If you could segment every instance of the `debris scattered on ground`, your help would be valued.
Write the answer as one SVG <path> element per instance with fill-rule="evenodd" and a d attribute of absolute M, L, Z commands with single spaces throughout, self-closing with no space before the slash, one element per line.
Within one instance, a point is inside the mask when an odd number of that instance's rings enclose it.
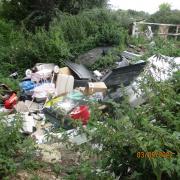
<path fill-rule="evenodd" d="M 123 51 L 121 55 L 122 56 L 126 58 L 127 59 L 132 60 L 142 57 L 142 55 L 140 54 L 136 54 L 132 52 L 127 51 Z"/>
<path fill-rule="evenodd" d="M 98 109 L 102 110 L 106 109 L 105 101 L 111 99 L 119 102 L 123 96 L 122 84 L 125 88 L 126 93 L 129 97 L 129 101 L 132 106 L 136 106 L 140 105 L 146 101 L 146 98 L 140 90 L 138 80 L 142 78 L 143 73 L 150 73 L 156 81 L 168 79 L 176 69 L 173 68 L 172 62 L 179 64 L 180 62 L 180 58 L 173 58 L 162 56 L 159 57 L 155 56 L 150 57 L 147 62 L 140 60 L 134 63 L 134 59 L 141 58 L 143 53 L 136 53 L 128 51 L 124 51 L 121 55 L 121 59 L 115 63 L 116 67 L 108 72 L 96 70 L 93 72 L 89 71 L 85 66 L 76 63 L 66 62 L 67 67 L 60 68 L 53 64 L 37 64 L 32 68 L 25 71 L 26 76 L 20 83 L 20 87 L 21 91 L 19 95 L 3 83 L 0 86 L 0 93 L 1 105 L 0 112 L 6 112 L 10 114 L 6 117 L 10 123 L 12 121 L 15 114 L 19 113 L 23 120 L 22 133 L 29 135 L 36 141 L 41 152 L 43 160 L 47 162 L 57 162 L 61 161 L 61 155 L 58 144 L 49 144 L 48 138 L 49 134 L 51 137 L 60 139 L 63 137 L 64 133 L 58 133 L 53 130 L 60 127 L 64 129 L 67 136 L 68 136 L 69 142 L 79 145 L 89 141 L 85 134 L 78 134 L 78 130 L 72 124 L 73 121 L 80 121 L 84 127 L 88 124 L 91 116 L 91 103 L 100 104 Z M 135 49 L 137 47 L 130 47 L 131 49 Z M 155 70 L 152 66 L 156 66 Z"/>
<path fill-rule="evenodd" d="M 56 163 L 61 162 L 61 154 L 60 150 L 62 146 L 63 145 L 61 145 L 57 143 L 52 143 L 54 144 L 40 144 L 39 143 L 38 148 L 40 152 L 40 155 L 42 159 L 43 162 L 52 163 Z"/>

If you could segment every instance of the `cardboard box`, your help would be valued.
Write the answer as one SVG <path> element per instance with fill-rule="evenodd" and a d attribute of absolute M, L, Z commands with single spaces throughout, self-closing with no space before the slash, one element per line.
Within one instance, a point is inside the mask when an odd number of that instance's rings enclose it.
<path fill-rule="evenodd" d="M 64 68 L 60 68 L 59 71 L 60 74 L 72 75 L 72 74 L 71 70 L 67 67 L 62 67 Z"/>
<path fill-rule="evenodd" d="M 91 95 L 97 92 L 103 92 L 101 93 L 105 94 L 107 90 L 107 87 L 104 82 L 90 82 L 89 81 L 88 86 L 89 87 L 85 88 L 85 94 L 90 95 Z"/>

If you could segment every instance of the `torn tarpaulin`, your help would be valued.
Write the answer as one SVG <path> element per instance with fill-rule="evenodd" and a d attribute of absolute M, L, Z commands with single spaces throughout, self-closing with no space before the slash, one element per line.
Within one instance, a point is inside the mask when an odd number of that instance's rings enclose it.
<path fill-rule="evenodd" d="M 139 81 L 140 82 L 141 82 L 144 76 L 148 76 L 153 77 L 155 81 L 165 81 L 171 78 L 174 72 L 178 70 L 180 63 L 180 58 L 174 58 L 161 55 L 154 55 L 148 59 L 148 64 L 145 69 L 144 73 L 138 77 L 137 77 L 136 81 L 135 81 L 127 88 L 126 92 L 129 97 L 129 103 L 133 106 L 135 107 L 140 105 L 144 103 L 145 102 L 147 97 L 145 95 L 141 90 Z M 151 89 L 149 89 L 149 92 L 151 92 Z"/>
<path fill-rule="evenodd" d="M 144 72 L 135 78 L 129 86 L 125 87 L 126 88 L 122 90 L 121 88 L 117 89 L 114 91 L 108 94 L 105 99 L 110 99 L 108 98 L 114 99 L 114 100 L 119 102 L 119 100 L 123 98 L 124 94 L 123 95 L 123 91 L 125 91 L 127 96 L 129 97 L 129 101 L 130 105 L 134 107 L 138 106 L 142 104 L 146 101 L 146 97 L 144 93 L 142 91 L 140 87 L 140 82 L 145 79 L 142 77 L 149 76 L 153 77 L 155 81 L 163 81 L 167 80 L 172 77 L 173 72 L 177 71 L 179 68 L 180 62 L 180 58 L 175 58 L 159 55 L 161 56 L 158 56 L 154 55 L 147 60 L 148 65 L 144 68 Z"/>

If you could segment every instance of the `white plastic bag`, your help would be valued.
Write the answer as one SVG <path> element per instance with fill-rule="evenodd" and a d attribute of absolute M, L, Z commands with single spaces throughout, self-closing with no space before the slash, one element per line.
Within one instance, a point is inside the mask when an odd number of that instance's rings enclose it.
<path fill-rule="evenodd" d="M 23 118 L 23 132 L 28 133 L 29 134 L 33 132 L 33 127 L 35 127 L 35 122 L 33 116 L 29 115 L 29 113 L 24 113 Z"/>
<path fill-rule="evenodd" d="M 34 87 L 34 92 L 32 97 L 34 98 L 41 99 L 45 98 L 46 99 L 49 95 L 53 95 L 51 96 L 55 95 L 55 84 L 53 83 L 43 83 L 42 85 L 38 86 L 35 88 Z"/>

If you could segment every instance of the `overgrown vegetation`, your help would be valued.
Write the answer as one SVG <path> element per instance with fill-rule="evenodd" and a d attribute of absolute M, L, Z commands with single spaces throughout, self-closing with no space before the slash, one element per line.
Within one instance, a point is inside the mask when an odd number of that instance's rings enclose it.
<path fill-rule="evenodd" d="M 2 29 L 1 34 L 1 38 L 3 43 L 0 46 L 1 51 L 0 54 L 0 58 L 2 65 L 2 73 L 8 73 L 11 71 L 17 70 L 20 72 L 24 72 L 25 69 L 32 66 L 38 62 L 52 62 L 57 64 L 61 66 L 64 60 L 71 59 L 78 54 L 87 50 L 95 47 L 99 45 L 119 45 L 120 43 L 124 44 L 124 31 L 121 26 L 122 25 L 116 23 L 115 15 L 111 14 L 111 12 L 106 10 L 102 10 L 94 9 L 96 10 L 84 12 L 78 15 L 73 16 L 61 13 L 55 18 L 50 27 L 48 32 L 42 28 L 36 30 L 35 34 L 27 31 L 23 28 L 20 30 L 18 30 L 14 27 L 13 29 L 13 24 L 9 24 L 1 20 L 1 25 Z"/>
<path fill-rule="evenodd" d="M 158 11 L 151 16 L 149 17 L 149 21 L 152 22 L 163 23 L 176 24 L 180 24 L 180 18 L 179 20 L 180 12 L 179 10 L 171 10 L 171 5 L 167 3 L 164 3 L 159 6 L 159 11 Z"/>
<path fill-rule="evenodd" d="M 105 7 L 107 2 L 106 0 L 95 0 L 91 1 L 83 0 L 77 0 L 75 1 L 71 0 L 67 1 L 63 0 L 38 0 L 34 1 L 30 0 L 29 1 L 23 0 L 2 0 L 2 7 L 1 12 L 0 12 L 2 17 L 8 20 L 12 20 L 16 22 L 16 24 L 18 24 L 22 23 L 30 30 L 34 31 L 37 26 L 44 26 L 47 31 L 49 28 L 50 21 L 52 20 L 56 13 L 56 11 L 60 11 L 72 14 L 76 14 L 85 9 L 91 9 L 95 7 Z"/>
<path fill-rule="evenodd" d="M 107 52 L 108 53 L 96 60 L 96 61 L 90 68 L 93 70 L 103 70 L 107 68 L 109 68 L 107 69 L 115 67 L 115 62 L 119 60 L 120 59 L 120 55 L 119 52 L 122 52 L 125 48 L 125 46 L 123 42 L 123 46 L 119 47 L 121 46 L 114 48 L 113 48 Z"/>
<path fill-rule="evenodd" d="M 138 12 L 131 10 L 126 11 L 120 10 L 116 12 L 105 9 L 92 9 L 96 7 L 102 8 L 107 5 L 105 0 L 83 1 L 28 1 L 24 0 L 18 1 L 10 1 L 2 0 L 0 6 L 0 68 L 1 66 L 0 78 L 2 83 L 7 83 L 13 90 L 17 90 L 18 81 L 13 81 L 6 77 L 12 72 L 17 71 L 22 76 L 26 68 L 32 67 L 36 62 L 53 63 L 63 66 L 66 60 L 74 60 L 76 56 L 90 49 L 100 46 L 115 46 L 115 48 L 105 56 L 101 58 L 93 65 L 92 69 L 99 69 L 110 68 L 117 59 L 121 51 L 125 49 L 128 43 L 136 45 L 143 44 L 146 50 L 145 59 L 150 56 L 156 54 L 162 54 L 170 56 L 180 56 L 180 42 L 172 40 L 155 39 L 155 43 L 149 44 L 149 42 L 143 39 L 133 39 L 128 36 L 129 29 L 129 25 L 135 20 L 147 19 L 152 22 L 173 23 L 180 24 L 180 14 L 179 10 L 171 10 L 167 4 L 160 6 L 159 11 L 152 15 L 142 12 Z M 145 76 L 141 83 L 141 88 L 147 97 L 147 102 L 139 107 L 133 108 L 128 104 L 126 99 L 123 103 L 108 102 L 109 108 L 108 113 L 101 113 L 94 109 L 90 126 L 96 128 L 95 133 L 87 132 L 93 139 L 93 144 L 96 144 L 96 148 L 92 148 L 91 144 L 78 150 L 85 152 L 85 159 L 82 153 L 82 161 L 80 165 L 68 169 L 68 179 L 110 179 L 114 179 L 118 177 L 121 179 L 180 179 L 180 139 L 179 106 L 180 75 L 178 71 L 171 79 L 165 82 L 155 82 L 151 76 Z M 34 159 L 36 150 L 33 140 L 21 134 L 21 117 L 16 117 L 14 121 L 8 126 L 3 117 L 0 117 L 0 179 L 12 176 L 22 169 L 37 169 L 41 166 L 41 162 Z M 172 152 L 172 157 L 155 157 L 156 154 L 150 157 L 143 157 L 145 152 Z M 62 168 L 64 172 L 67 170 L 57 164 L 51 167 L 58 176 Z M 104 123 L 97 123 L 100 119 Z M 153 93 L 148 93 L 150 88 Z"/>
<path fill-rule="evenodd" d="M 5 118 L 1 117 L 0 126 L 0 132 L 1 136 L 0 143 L 0 176 L 2 179 L 9 176 L 9 175 L 16 174 L 17 171 L 21 169 L 28 168 L 33 168 L 33 167 L 29 165 L 33 163 L 33 159 L 35 164 L 35 145 L 32 139 L 27 137 L 23 136 L 21 132 L 22 124 L 22 119 L 21 117 L 17 115 L 17 116 L 13 118 L 12 116 L 11 120 L 12 119 L 10 122 L 10 116 L 9 118 Z"/>
<path fill-rule="evenodd" d="M 92 144 L 86 146 L 81 149 L 81 153 L 85 151 L 89 161 L 83 159 L 81 165 L 75 169 L 76 177 L 83 177 L 84 179 L 88 179 L 93 176 L 96 179 L 103 177 L 103 179 L 114 179 L 118 177 L 120 179 L 158 179 L 156 180 L 165 179 L 179 179 L 180 175 L 179 172 L 180 152 L 179 129 L 179 110 L 178 103 L 180 99 L 179 92 L 180 85 L 179 72 L 177 72 L 171 80 L 164 82 L 157 82 L 149 75 L 144 77 L 142 81 L 140 81 L 141 85 L 141 89 L 147 97 L 147 102 L 140 107 L 134 108 L 130 107 L 126 100 L 121 104 L 111 103 L 109 115 L 99 114 L 99 112 L 95 111 L 94 120 L 94 126 L 96 129 L 95 133 L 91 131 L 86 132 L 93 138 L 92 142 L 97 146 L 92 146 Z M 101 124 L 96 122 L 103 119 L 107 120 Z M 152 91 L 149 93 L 150 88 Z M 166 154 L 168 151 L 169 155 Z"/>

